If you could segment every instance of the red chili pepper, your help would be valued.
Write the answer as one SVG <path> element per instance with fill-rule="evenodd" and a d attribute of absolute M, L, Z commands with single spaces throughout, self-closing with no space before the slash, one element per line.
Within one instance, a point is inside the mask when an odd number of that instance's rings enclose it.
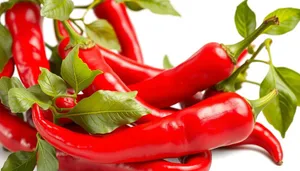
<path fill-rule="evenodd" d="M 99 51 L 98 46 L 94 46 L 88 49 L 80 49 L 79 52 L 79 57 L 87 64 L 90 69 L 95 70 L 99 70 L 103 71 L 103 74 L 98 75 L 93 82 L 88 88 L 84 90 L 85 95 L 90 95 L 94 93 L 96 91 L 101 89 L 104 90 L 109 90 L 123 92 L 129 92 L 130 90 L 114 72 L 110 67 L 105 61 L 103 57 Z M 146 120 L 150 119 L 157 116 L 160 117 L 166 116 L 173 112 L 174 111 L 166 110 L 162 110 L 154 108 L 143 102 L 141 99 L 137 98 L 137 99 L 142 105 L 150 110 L 151 110 L 151 115 L 144 116 L 143 119 Z M 69 38 L 66 38 L 59 44 L 58 49 L 60 56 L 64 59 L 67 55 L 70 52 L 65 50 L 70 40 Z"/>
<path fill-rule="evenodd" d="M 14 71 L 14 62 L 12 58 L 11 58 L 4 67 L 2 71 L 1 73 L 0 71 L 0 78 L 3 77 L 11 77 L 13 75 Z"/>
<path fill-rule="evenodd" d="M 25 87 L 29 87 L 37 84 L 38 77 L 40 73 L 40 67 L 43 67 L 49 69 L 49 64 L 46 56 L 43 37 L 41 28 L 42 18 L 40 15 L 40 8 L 37 4 L 30 2 L 20 2 L 15 4 L 12 8 L 7 11 L 5 16 L 6 24 L 12 36 L 13 40 L 12 51 L 13 49 L 13 58 L 19 73 L 21 80 Z"/>
<path fill-rule="evenodd" d="M 261 147 L 267 151 L 270 155 L 273 160 L 276 164 L 280 165 L 282 164 L 283 156 L 283 151 L 280 143 L 277 138 L 273 135 L 271 131 L 270 131 L 265 127 L 261 124 L 257 122 L 255 125 L 254 129 L 250 136 L 245 140 L 237 144 L 236 144 L 232 146 L 249 145 L 256 145 Z"/>
<path fill-rule="evenodd" d="M 143 63 L 143 59 L 141 50 L 135 31 L 133 26 L 127 13 L 125 4 L 123 3 L 118 3 L 114 1 L 116 0 L 104 0 L 104 1 L 97 5 L 94 9 L 94 11 L 95 15 L 99 18 L 106 19 L 113 27 L 115 31 L 121 46 L 121 54 L 138 62 L 139 63 Z"/>
<path fill-rule="evenodd" d="M 265 149 L 269 154 L 273 160 L 276 164 L 281 165 L 282 163 L 283 155 L 283 151 L 280 143 L 273 133 L 261 124 L 257 122 L 255 123 L 254 129 L 250 135 L 247 139 L 239 143 L 233 145 L 233 146 L 248 145 L 256 145 L 261 147 Z M 217 95 L 223 93 L 214 89 L 209 89 L 207 90 L 206 90 L 202 97 L 202 98 L 203 99 L 199 98 L 194 101 L 189 105 L 191 106 L 196 104 L 203 100 Z M 190 107 L 189 106 L 185 106 L 188 107 Z"/>
<path fill-rule="evenodd" d="M 100 46 L 97 46 L 99 50 L 106 62 L 121 79 L 121 80 L 127 85 L 138 83 L 150 78 L 151 78 L 159 74 L 165 70 L 161 69 L 150 66 L 143 64 L 138 63 L 123 56 L 115 53 L 111 51 Z M 61 21 L 55 21 L 54 23 L 55 27 L 57 40 L 61 41 L 64 38 L 69 37 L 68 33 L 65 29 Z M 239 57 L 236 65 L 240 65 L 241 61 L 245 58 L 248 53 L 249 52 L 245 49 Z M 72 30 L 76 31 L 74 28 Z"/>
<path fill-rule="evenodd" d="M 37 140 L 36 139 L 36 130 L 30 126 L 25 122 L 16 116 L 12 116 L 14 115 L 2 105 L 0 105 L 0 142 L 3 146 L 9 150 L 14 152 L 17 151 L 31 151 L 35 148 Z"/>
<path fill-rule="evenodd" d="M 211 163 L 211 154 L 210 150 L 205 152 L 198 155 L 189 156 L 184 164 L 172 163 L 162 160 L 152 161 L 141 163 L 114 164 L 101 164 L 80 159 L 67 155 L 61 152 L 57 152 L 57 157 L 61 162 L 59 167 L 61 171 L 151 171 L 204 171 L 208 171 L 210 167 Z"/>
<path fill-rule="evenodd" d="M 194 156 L 189 156 L 189 161 L 185 162 L 187 164 L 178 164 L 167 162 L 163 160 L 152 161 L 148 162 L 140 163 L 118 164 L 104 164 L 94 163 L 90 161 L 74 158 L 61 152 L 57 151 L 57 157 L 59 161 L 61 171 L 90 171 L 94 170 L 101 171 L 110 171 L 107 169 L 111 169 L 113 171 L 145 171 L 151 169 L 153 170 L 158 169 L 163 169 L 165 170 L 171 168 L 175 171 L 206 171 L 210 168 L 211 160 L 211 154 L 209 150 L 205 152 Z M 32 151 L 35 149 L 37 141 L 36 135 L 37 131 L 28 124 L 16 116 L 12 115 L 4 106 L 0 105 L 0 142 L 4 147 L 13 152 L 20 151 Z"/>
<path fill-rule="evenodd" d="M 251 105 L 242 97 L 234 93 L 224 93 L 201 102 L 189 108 L 184 109 L 162 119 L 127 129 L 116 134 L 111 134 L 105 137 L 100 137 L 76 133 L 56 125 L 44 119 L 42 110 L 36 105 L 33 108 L 33 120 L 41 136 L 58 149 L 70 155 L 103 163 L 121 163 L 145 161 L 171 157 L 178 157 L 201 152 L 206 150 L 234 144 L 247 138 L 253 129 L 254 123 L 254 116 Z M 274 91 L 263 100 L 269 99 L 275 95 Z"/>

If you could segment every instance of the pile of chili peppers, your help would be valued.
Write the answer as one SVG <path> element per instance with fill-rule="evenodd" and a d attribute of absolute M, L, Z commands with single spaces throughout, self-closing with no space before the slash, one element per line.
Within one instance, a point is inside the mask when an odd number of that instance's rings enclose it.
<path fill-rule="evenodd" d="M 113 27 L 121 47 L 120 52 L 114 52 L 103 47 L 80 35 L 72 21 L 62 21 L 54 20 L 55 32 L 59 45 L 50 49 L 57 52 L 61 58 L 60 62 L 65 59 L 73 48 L 79 47 L 79 58 L 92 70 L 101 70 L 103 73 L 96 76 L 92 83 L 76 99 L 72 98 L 73 90 L 69 89 L 69 97 L 60 97 L 55 100 L 55 107 L 69 111 L 79 102 L 100 90 L 123 92 L 138 91 L 135 101 L 151 112 L 129 125 L 125 125 L 106 135 L 93 135 L 74 123 L 71 119 L 61 118 L 54 124 L 51 110 L 44 110 L 37 104 L 33 105 L 31 111 L 26 112 L 26 119 L 21 118 L 11 112 L 9 108 L 3 104 L 0 105 L 0 144 L 11 152 L 24 151 L 34 151 L 37 146 L 37 133 L 48 143 L 56 149 L 56 157 L 59 163 L 59 171 L 162 171 L 166 170 L 183 171 L 209 171 L 212 159 L 211 150 L 223 147 L 231 147 L 245 145 L 256 145 L 266 150 L 271 158 L 276 164 L 282 165 L 283 153 L 280 142 L 266 127 L 256 121 L 257 114 L 277 95 L 277 90 L 272 91 L 267 95 L 256 101 L 248 100 L 234 92 L 230 92 L 222 86 L 226 80 L 236 79 L 241 75 L 239 71 L 249 66 L 249 60 L 244 63 L 245 59 L 250 56 L 247 49 L 256 38 L 272 25 L 280 24 L 277 17 L 271 17 L 267 19 L 252 33 L 242 41 L 233 45 L 226 45 L 214 42 L 204 45 L 186 61 L 171 69 L 161 69 L 143 64 L 143 56 L 136 33 L 128 15 L 124 3 L 118 3 L 113 0 L 105 0 L 94 6 L 93 11 L 98 18 L 107 20 Z M 38 80 L 42 67 L 56 73 L 51 66 L 59 64 L 47 59 L 42 30 L 42 23 L 43 19 L 40 14 L 41 7 L 38 3 L 31 2 L 18 2 L 5 12 L 5 23 L 12 37 L 12 57 L 6 65 L 0 74 L 0 78 L 12 77 L 15 65 L 21 82 L 26 89 L 39 84 Z M 163 159 L 168 158 L 178 158 L 180 162 L 174 163 Z M 170 106 L 181 103 L 181 109 L 175 109 Z M 257 55 L 262 46 L 253 55 Z"/>

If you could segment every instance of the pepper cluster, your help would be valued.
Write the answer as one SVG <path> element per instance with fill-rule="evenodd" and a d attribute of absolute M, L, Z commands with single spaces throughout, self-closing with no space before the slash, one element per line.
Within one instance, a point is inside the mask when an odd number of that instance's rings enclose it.
<path fill-rule="evenodd" d="M 7 34 L 7 45 L 0 44 L 0 50 L 4 49 L 4 63 L 0 75 L 0 143 L 8 150 L 13 152 L 2 167 L 2 171 L 31 171 L 37 166 L 38 171 L 149 171 L 162 171 L 166 170 L 183 171 L 209 171 L 212 159 L 211 150 L 223 147 L 232 147 L 244 145 L 255 145 L 265 149 L 276 164 L 282 165 L 283 153 L 280 142 L 266 127 L 255 121 L 262 110 L 270 123 L 284 135 L 289 126 L 279 129 L 269 115 L 272 107 L 284 103 L 285 96 L 292 102 L 287 105 L 292 116 L 295 113 L 298 99 L 295 92 L 299 87 L 291 82 L 300 79 L 300 74 L 287 68 L 273 66 L 270 47 L 273 40 L 267 38 L 256 50 L 251 43 L 262 34 L 283 34 L 292 30 L 298 23 L 281 22 L 289 17 L 295 20 L 295 15 L 300 19 L 300 10 L 284 8 L 277 10 L 266 17 L 260 26 L 256 28 L 255 14 L 244 1 L 237 7 L 236 22 L 245 22 L 242 16 L 247 15 L 253 21 L 243 28 L 238 27 L 238 31 L 244 39 L 236 44 L 228 45 L 215 42 L 207 43 L 180 65 L 173 67 L 167 58 L 163 64 L 169 68 L 161 69 L 143 64 L 143 56 L 136 33 L 125 8 L 135 10 L 150 9 L 153 13 L 179 15 L 167 0 L 162 11 L 142 1 L 96 0 L 86 6 L 75 6 L 71 0 L 56 4 L 49 0 L 39 1 L 8 1 L 2 6 L 0 12 L 5 14 L 5 26 L 0 27 L 0 35 Z M 248 100 L 235 92 L 241 88 L 243 83 L 256 83 L 246 79 L 249 66 L 256 61 L 269 64 L 270 70 L 265 79 L 260 85 L 260 100 Z M 42 16 L 52 18 L 58 45 L 54 47 L 44 42 L 41 25 L 43 20 Z M 84 20 L 87 11 L 82 18 L 71 18 L 70 14 L 73 8 L 93 10 L 99 20 L 87 25 Z M 256 60 L 257 56 L 264 48 L 269 52 L 270 61 Z M 51 59 L 47 59 L 45 46 L 52 51 Z M 167 158 L 179 158 L 177 164 L 163 159 Z M 290 10 L 291 16 L 282 16 L 282 10 Z M 82 36 L 84 31 L 78 21 L 85 25 L 87 37 Z M 15 66 L 20 79 L 12 77 Z M 179 102 L 181 109 L 171 107 Z M 285 75 L 293 75 L 293 79 Z M 242 29 L 249 29 L 241 33 Z"/>

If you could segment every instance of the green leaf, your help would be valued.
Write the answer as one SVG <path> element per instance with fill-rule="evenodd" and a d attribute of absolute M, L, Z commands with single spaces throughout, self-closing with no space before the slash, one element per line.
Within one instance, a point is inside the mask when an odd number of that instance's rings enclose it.
<path fill-rule="evenodd" d="M 58 53 L 57 47 L 55 47 L 52 52 L 49 62 L 50 62 L 50 71 L 55 74 L 59 76 L 62 76 L 60 75 L 61 73 L 61 66 L 62 60 Z"/>
<path fill-rule="evenodd" d="M 275 16 L 279 18 L 279 25 L 273 25 L 266 29 L 264 33 L 266 34 L 273 35 L 279 35 L 284 34 L 288 32 L 293 30 L 297 25 L 300 19 L 300 9 L 294 8 L 279 8 L 265 17 L 265 19 L 267 19 Z"/>
<path fill-rule="evenodd" d="M 0 80 L 0 95 L 1 103 L 8 107 L 9 107 L 8 98 L 8 93 L 11 88 L 19 88 L 23 87 L 23 86 L 19 79 L 15 77 L 10 78 L 6 77 L 2 77 Z"/>
<path fill-rule="evenodd" d="M 59 167 L 59 165 L 58 161 L 56 157 L 56 152 L 54 147 L 53 147 L 47 142 L 43 140 L 38 136 L 37 135 L 38 139 L 38 150 L 37 148 L 38 153 L 37 170 L 40 171 L 57 171 Z"/>
<path fill-rule="evenodd" d="M 245 38 L 246 37 L 252 33 L 256 28 L 256 16 L 254 12 L 250 9 L 247 3 L 247 0 L 246 0 L 239 4 L 238 6 L 235 13 L 235 24 L 238 31 L 241 36 Z"/>
<path fill-rule="evenodd" d="M 283 67 L 280 67 L 276 68 L 277 72 L 281 75 L 282 80 L 289 86 L 290 90 L 294 93 L 297 98 L 297 105 L 300 106 L 300 74 L 295 71 L 292 70 L 288 68 Z"/>
<path fill-rule="evenodd" d="M 44 93 L 41 88 L 40 85 L 37 84 L 37 85 L 32 86 L 26 90 L 28 91 L 36 97 L 39 101 L 51 104 L 51 102 L 52 98 Z"/>
<path fill-rule="evenodd" d="M 138 4 L 134 2 L 125 2 L 125 4 L 127 7 L 128 8 L 133 11 L 140 11 L 144 9 L 143 7 L 142 7 Z"/>
<path fill-rule="evenodd" d="M 3 69 L 11 57 L 12 55 L 12 49 L 11 51 L 12 43 L 12 38 L 10 33 L 7 28 L 0 23 L 0 38 L 1 36 L 0 43 L 0 73 L 1 73 Z"/>
<path fill-rule="evenodd" d="M 171 63 L 168 56 L 166 55 L 165 54 L 163 61 L 163 68 L 165 69 L 169 69 L 174 67 Z"/>
<path fill-rule="evenodd" d="M 282 76 L 277 70 L 274 66 L 270 66 L 270 69 L 267 75 L 261 84 L 260 91 L 260 97 L 261 97 L 267 94 L 273 90 L 276 89 L 278 90 L 278 95 L 263 111 L 264 115 L 270 124 L 281 133 L 282 137 L 285 137 L 286 132 L 288 129 L 293 120 L 296 111 L 297 103 L 297 99 L 295 95 L 288 85 L 284 81 Z"/>
<path fill-rule="evenodd" d="M 149 111 L 140 105 L 135 99 L 137 92 L 126 92 L 128 93 L 121 92 L 103 91 L 101 90 L 96 92 L 91 96 L 82 100 L 67 114 L 62 116 L 71 118 L 72 120 L 83 128 L 90 133 L 95 134 L 99 133 L 102 134 L 110 133 L 117 128 L 123 125 L 135 122 L 137 120 L 142 116 L 149 113 Z"/>
<path fill-rule="evenodd" d="M 49 108 L 51 103 L 51 101 L 44 101 L 41 97 L 37 96 L 37 94 L 31 92 L 24 88 L 13 88 L 9 90 L 8 95 L 9 106 L 12 112 L 14 113 L 18 113 L 25 112 L 32 107 L 32 105 L 36 103 L 37 104 L 42 108 L 45 110 Z"/>
<path fill-rule="evenodd" d="M 87 36 L 91 39 L 96 43 L 106 48 L 111 49 L 120 50 L 120 46 L 118 40 L 118 39 L 113 28 L 107 21 L 103 19 L 100 19 L 88 24 L 85 25 Z"/>
<path fill-rule="evenodd" d="M 180 16 L 180 15 L 175 9 L 170 2 L 170 0 L 115 0 L 120 3 L 121 2 L 134 2 L 141 6 L 143 8 L 149 9 L 152 12 L 158 14 L 169 15 Z"/>
<path fill-rule="evenodd" d="M 41 15 L 45 17 L 54 19 L 62 21 L 69 19 L 69 17 L 74 8 L 74 4 L 72 0 L 44 0 L 42 9 L 41 10 Z"/>
<path fill-rule="evenodd" d="M 67 90 L 67 86 L 64 80 L 60 77 L 52 73 L 47 69 L 43 68 L 41 68 L 41 74 L 39 75 L 38 82 L 43 92 L 48 95 L 52 97 L 55 97 L 61 95 L 66 94 Z"/>
<path fill-rule="evenodd" d="M 96 76 L 102 73 L 100 70 L 93 70 L 95 71 L 90 70 L 88 66 L 80 59 L 78 55 L 79 51 L 79 46 L 75 46 L 69 53 L 67 57 L 63 60 L 62 65 L 61 74 L 63 78 L 75 91 L 77 93 L 89 86 L 92 83 Z"/>
<path fill-rule="evenodd" d="M 33 171 L 35 167 L 36 163 L 36 152 L 30 152 L 18 151 L 20 152 L 16 152 L 9 155 L 1 170 L 2 171 Z M 22 131 L 21 129 L 20 131 Z"/>

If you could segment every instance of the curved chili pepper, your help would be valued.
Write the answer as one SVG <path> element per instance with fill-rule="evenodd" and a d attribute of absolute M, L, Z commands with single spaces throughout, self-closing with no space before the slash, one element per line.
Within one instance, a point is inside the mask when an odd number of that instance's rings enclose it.
<path fill-rule="evenodd" d="M 94 46 L 88 49 L 80 49 L 79 52 L 79 56 L 83 61 L 83 62 L 87 64 L 90 69 L 95 70 L 100 70 L 104 72 L 96 77 L 91 85 L 83 91 L 86 95 L 90 95 L 94 93 L 96 91 L 101 89 L 104 90 L 109 90 L 123 92 L 129 92 L 130 90 L 122 81 L 105 61 L 103 57 L 99 51 L 98 46 Z M 171 110 L 163 110 L 152 107 L 145 103 L 142 99 L 136 98 L 139 103 L 150 110 L 151 110 L 151 115 L 147 115 L 142 118 L 145 120 L 151 120 L 153 116 L 154 117 L 163 117 L 169 115 L 169 114 L 175 112 Z M 65 50 L 70 40 L 69 38 L 66 38 L 59 44 L 58 49 L 60 56 L 64 59 L 66 56 L 70 52 Z"/>
<path fill-rule="evenodd" d="M 0 78 L 3 77 L 11 77 L 13 75 L 14 71 L 14 62 L 12 58 L 11 58 L 4 67 L 2 71 L 1 73 L 0 71 Z"/>
<path fill-rule="evenodd" d="M 283 151 L 281 145 L 279 141 L 271 131 L 270 131 L 260 123 L 256 122 L 254 129 L 247 139 L 239 143 L 233 145 L 233 146 L 248 145 L 256 145 L 261 147 L 267 151 L 268 152 L 270 156 L 276 164 L 280 165 L 282 164 L 283 156 Z M 212 88 L 210 89 L 206 90 L 202 97 L 202 99 L 196 99 L 193 104 L 191 102 L 191 106 L 196 104 L 203 100 L 217 95 L 223 93 Z"/>
<path fill-rule="evenodd" d="M 40 67 L 49 69 L 49 64 L 46 56 L 43 37 L 41 28 L 42 18 L 40 15 L 40 8 L 37 4 L 30 2 L 20 2 L 16 4 L 11 8 L 7 11 L 5 16 L 6 24 L 12 36 L 13 40 L 12 50 L 13 52 L 13 58 L 19 73 L 21 80 L 25 87 L 29 87 L 37 84 L 38 77 L 40 73 Z"/>
<path fill-rule="evenodd" d="M 154 77 L 139 83 L 128 86 L 132 90 L 138 90 L 138 96 L 144 100 L 148 103 L 154 106 L 161 108 L 168 107 L 176 103 L 184 100 L 192 96 L 199 91 L 205 90 L 206 89 L 225 79 L 230 76 L 234 68 L 234 64 L 221 44 L 217 43 L 209 43 L 205 45 L 191 57 L 186 61 L 182 63 L 176 67 L 165 71 Z"/>
<path fill-rule="evenodd" d="M 113 27 L 115 31 L 121 46 L 121 54 L 140 63 L 143 63 L 143 58 L 140 46 L 133 26 L 127 13 L 125 4 L 123 3 L 118 3 L 114 1 L 116 0 L 105 0 L 99 4 L 94 8 L 94 12 L 97 17 L 99 18 L 106 19 Z"/>
<path fill-rule="evenodd" d="M 14 115 L 2 105 L 0 105 L 0 142 L 3 146 L 9 150 L 14 152 L 17 151 L 31 151 L 35 148 L 37 140 L 36 137 L 36 130 L 30 126 L 25 122 L 16 116 L 12 116 Z"/>
<path fill-rule="evenodd" d="M 205 152 L 198 155 L 189 156 L 184 164 L 171 163 L 163 160 L 152 161 L 141 163 L 114 164 L 101 164 L 94 162 L 87 161 L 82 159 L 75 158 L 66 154 L 61 152 L 57 152 L 57 157 L 60 162 L 60 166 L 59 167 L 61 171 L 208 171 L 210 167 L 211 163 L 211 154 L 210 150 Z"/>
<path fill-rule="evenodd" d="M 121 80 L 127 85 L 138 83 L 150 78 L 151 78 L 159 74 L 165 70 L 161 69 L 150 66 L 143 64 L 138 63 L 123 56 L 113 52 L 100 46 L 98 46 L 98 48 L 103 57 L 106 62 L 121 79 Z M 62 22 L 56 20 L 54 23 L 56 30 L 56 34 L 57 40 L 61 41 L 64 38 L 69 37 L 68 33 L 65 29 L 62 23 Z M 249 52 L 245 49 L 239 57 L 236 65 L 240 65 L 241 61 L 245 58 L 248 53 Z M 75 28 L 74 31 L 76 31 Z"/>
<path fill-rule="evenodd" d="M 257 122 L 255 125 L 254 129 L 250 136 L 245 140 L 237 144 L 236 144 L 232 146 L 249 145 L 256 145 L 261 147 L 267 151 L 270 155 L 273 160 L 276 164 L 280 165 L 282 164 L 283 156 L 283 151 L 280 143 L 276 137 L 275 137 L 271 131 L 270 131 L 260 123 Z"/>
<path fill-rule="evenodd" d="M 109 171 L 108 168 L 114 171 L 128 171 L 129 167 L 131 171 L 144 171 L 148 170 L 163 169 L 165 170 L 171 168 L 177 171 L 208 171 L 211 163 L 211 155 L 210 151 L 208 151 L 189 157 L 189 161 L 185 162 L 187 164 L 178 164 L 167 162 L 163 160 L 152 161 L 148 162 L 140 163 L 118 164 L 102 164 L 94 163 L 90 161 L 74 158 L 59 151 L 57 151 L 57 157 L 59 161 L 61 171 L 90 171 L 94 170 L 101 171 Z M 13 152 L 20 151 L 32 151 L 35 149 L 37 141 L 36 135 L 37 131 L 28 124 L 16 116 L 12 115 L 4 106 L 0 105 L 0 143 L 6 148 Z"/>
<path fill-rule="evenodd" d="M 43 112 L 36 104 L 33 108 L 33 120 L 40 135 L 56 148 L 68 154 L 85 159 L 96 161 L 100 163 L 121 163 L 147 161 L 152 160 L 171 157 L 178 157 L 201 152 L 206 150 L 234 144 L 247 138 L 253 129 L 254 123 L 254 116 L 251 105 L 242 97 L 234 93 L 224 93 L 201 102 L 189 108 L 184 109 L 162 119 L 148 123 L 129 128 L 116 134 L 110 134 L 104 137 L 100 137 L 76 133 L 56 125 L 44 119 Z"/>

